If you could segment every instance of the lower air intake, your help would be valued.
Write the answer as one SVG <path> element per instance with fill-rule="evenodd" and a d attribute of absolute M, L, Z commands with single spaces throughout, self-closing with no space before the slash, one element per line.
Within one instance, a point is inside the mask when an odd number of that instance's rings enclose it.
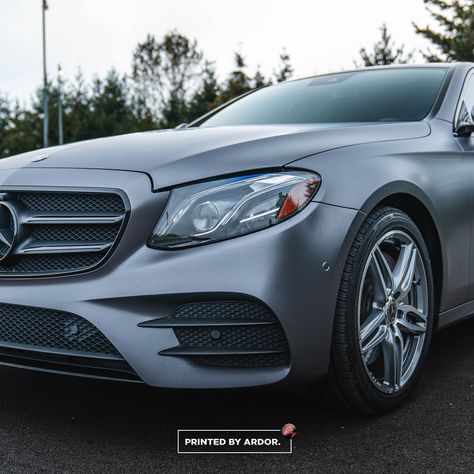
<path fill-rule="evenodd" d="M 255 302 L 237 302 L 212 302 L 187 304 L 180 307 L 168 318 L 150 321 L 141 324 L 142 327 L 172 327 L 180 345 L 160 352 L 160 355 L 178 356 L 191 358 L 194 362 L 207 365 L 211 365 L 235 367 L 260 367 L 281 365 L 287 363 L 289 358 L 288 345 L 283 331 L 276 317 L 267 307 Z"/>
<path fill-rule="evenodd" d="M 25 306 L 0 303 L 0 363 L 28 368 L 97 377 L 130 380 L 138 380 L 134 372 L 110 341 L 92 323 L 77 315 L 55 310 Z"/>
<path fill-rule="evenodd" d="M 0 347 L 3 342 L 20 344 L 30 346 L 87 353 L 118 355 L 118 351 L 114 347 L 96 327 L 86 320 L 76 315 L 64 312 L 39 308 L 5 304 L 0 304 Z"/>

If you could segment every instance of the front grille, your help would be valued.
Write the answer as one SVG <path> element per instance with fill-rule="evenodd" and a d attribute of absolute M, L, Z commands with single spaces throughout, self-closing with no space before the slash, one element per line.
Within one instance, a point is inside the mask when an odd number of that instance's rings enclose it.
<path fill-rule="evenodd" d="M 236 367 L 241 366 L 253 367 L 282 365 L 288 362 L 289 354 L 287 342 L 282 328 L 275 316 L 267 307 L 255 302 L 216 302 L 192 303 L 181 306 L 168 318 L 152 320 L 140 324 L 141 327 L 172 327 L 179 342 L 179 346 L 161 351 L 159 355 L 187 357 L 199 364 Z"/>
<path fill-rule="evenodd" d="M 0 277 L 37 276 L 71 273 L 87 270 L 97 267 L 110 255 L 120 236 L 126 220 L 127 208 L 124 200 L 121 195 L 115 192 L 23 191 L 9 191 L 1 194 L 1 200 L 9 205 L 18 222 L 18 237 L 13 243 L 13 249 L 9 253 L 9 247 L 1 243 L 0 256 L 8 255 L 0 263 Z"/>
<path fill-rule="evenodd" d="M 8 304 L 0 304 L 0 364 L 45 370 L 89 376 L 131 380 L 138 380 L 137 376 L 109 340 L 91 323 L 78 315 L 56 310 Z"/>

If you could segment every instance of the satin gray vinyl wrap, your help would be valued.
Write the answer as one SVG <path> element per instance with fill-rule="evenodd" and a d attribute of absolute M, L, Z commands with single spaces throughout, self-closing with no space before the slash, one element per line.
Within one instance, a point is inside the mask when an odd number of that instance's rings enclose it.
<path fill-rule="evenodd" d="M 23 186 L 45 187 L 53 181 L 65 186 L 122 189 L 129 197 L 132 210 L 126 230 L 114 254 L 104 266 L 90 273 L 52 278 L 12 280 L 3 279 L 0 288 L 0 302 L 53 308 L 78 314 L 92 322 L 108 337 L 145 383 L 163 387 L 230 387 L 269 384 L 282 380 L 297 382 L 321 376 L 327 368 L 335 299 L 347 248 L 363 217 L 362 213 L 355 210 L 312 202 L 297 216 L 271 229 L 216 244 L 180 251 L 160 251 L 146 247 L 146 242 L 164 206 L 168 192 L 152 193 L 149 178 L 143 173 L 95 170 L 31 170 L 0 171 L 0 178 L 4 188 Z M 178 345 L 172 329 L 142 328 L 137 325 L 146 320 L 168 316 L 181 304 L 192 301 L 233 300 L 237 299 L 262 301 L 274 311 L 285 331 L 294 363 L 287 367 L 273 369 L 269 368 L 223 369 L 198 366 L 182 359 L 157 355 L 160 351 Z M 330 271 L 323 271 L 322 262 L 329 262 Z"/>
<path fill-rule="evenodd" d="M 343 267 L 354 236 L 366 216 L 379 202 L 395 194 L 407 194 L 417 199 L 430 212 L 441 244 L 442 266 L 441 312 L 450 311 L 450 320 L 456 320 L 453 308 L 465 306 L 471 298 L 470 251 L 473 204 L 474 155 L 462 150 L 452 131 L 454 113 L 465 76 L 472 65 L 462 64 L 451 67 L 445 87 L 431 115 L 421 122 L 330 126 L 276 126 L 230 127 L 152 132 L 90 141 L 28 153 L 0 161 L 0 188 L 83 187 L 123 190 L 129 198 L 131 211 L 127 227 L 114 253 L 102 267 L 88 273 L 58 277 L 17 279 L 2 278 L 0 282 L 0 302 L 36 306 L 73 312 L 89 320 L 106 335 L 145 383 L 160 387 L 200 388 L 237 387 L 305 382 L 323 376 L 328 367 L 334 311 Z M 230 240 L 194 248 L 166 251 L 149 248 L 146 243 L 162 212 L 172 186 L 253 170 L 282 169 L 286 167 L 314 171 L 322 176 L 322 184 L 313 201 L 299 214 L 274 227 Z M 280 322 L 288 340 L 291 356 L 289 365 L 275 368 L 222 368 L 199 366 L 183 358 L 159 356 L 160 351 L 176 346 L 178 342 L 171 329 L 138 327 L 140 322 L 168 316 L 180 305 L 187 302 L 232 300 L 259 300 L 272 310 Z M 42 152 L 49 156 L 43 161 L 31 161 Z M 323 270 L 324 261 L 330 268 Z"/>

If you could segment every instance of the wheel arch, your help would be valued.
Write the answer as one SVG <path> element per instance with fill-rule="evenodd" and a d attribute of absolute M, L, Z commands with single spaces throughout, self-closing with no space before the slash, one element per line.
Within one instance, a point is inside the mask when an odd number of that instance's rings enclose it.
<path fill-rule="evenodd" d="M 428 250 L 432 266 L 434 280 L 435 294 L 435 314 L 438 315 L 442 298 L 443 288 L 443 281 L 444 255 L 439 231 L 434 218 L 427 205 L 418 197 L 408 192 L 397 192 L 379 198 L 376 202 L 372 202 L 370 209 L 363 209 L 368 214 L 378 207 L 387 206 L 396 208 L 404 212 L 412 219 L 419 229 L 423 237 Z"/>

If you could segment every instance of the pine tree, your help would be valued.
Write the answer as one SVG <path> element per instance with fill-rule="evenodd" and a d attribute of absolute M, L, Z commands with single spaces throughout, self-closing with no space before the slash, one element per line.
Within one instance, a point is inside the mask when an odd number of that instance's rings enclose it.
<path fill-rule="evenodd" d="M 290 56 L 284 49 L 280 56 L 280 65 L 279 70 L 274 73 L 274 75 L 276 82 L 284 82 L 292 77 L 294 71 L 292 66 L 290 62 Z"/>
<path fill-rule="evenodd" d="M 213 63 L 206 61 L 201 76 L 201 83 L 198 89 L 190 100 L 188 109 L 189 121 L 196 119 L 205 114 L 217 106 L 219 102 L 220 87 L 216 76 L 215 67 Z"/>
<path fill-rule="evenodd" d="M 230 74 L 225 82 L 219 99 L 220 103 L 224 103 L 241 95 L 251 90 L 252 88 L 251 80 L 245 71 L 246 68 L 245 59 L 240 53 L 236 52 L 234 56 L 235 68 Z"/>
<path fill-rule="evenodd" d="M 9 152 L 6 142 L 8 133 L 8 128 L 10 121 L 10 103 L 6 97 L 0 96 L 0 158 L 8 156 Z"/>
<path fill-rule="evenodd" d="M 135 125 L 134 118 L 131 106 L 128 100 L 129 94 L 128 86 L 126 77 L 120 75 L 112 68 L 108 73 L 104 80 L 97 78 L 94 80 L 93 93 L 90 102 L 91 112 L 90 116 L 91 130 L 91 137 L 100 137 L 121 134 L 133 131 Z"/>
<path fill-rule="evenodd" d="M 66 143 L 74 141 L 88 139 L 93 135 L 91 116 L 92 112 L 91 107 L 91 89 L 89 84 L 87 84 L 81 71 L 79 69 L 73 83 L 65 82 L 63 89 L 63 124 L 64 142 Z"/>
<path fill-rule="evenodd" d="M 362 64 L 354 63 L 358 66 L 363 66 L 367 67 L 381 65 L 387 65 L 395 63 L 400 64 L 408 63 L 412 60 L 413 52 L 405 53 L 405 49 L 404 44 L 397 48 L 393 43 L 386 24 L 383 24 L 380 28 L 381 37 L 374 45 L 372 51 L 367 51 L 365 47 L 360 50 L 360 55 L 362 60 Z"/>
<path fill-rule="evenodd" d="M 422 54 L 429 62 L 456 61 L 474 61 L 474 0 L 424 0 L 427 9 L 438 24 L 438 30 L 434 30 L 428 27 L 421 27 L 415 24 L 414 25 L 416 32 L 426 38 L 437 48 L 438 52 L 429 51 Z"/>
<path fill-rule="evenodd" d="M 262 72 L 261 73 L 260 66 L 259 66 L 253 78 L 252 84 L 252 88 L 258 89 L 259 88 L 265 87 L 272 84 L 272 83 L 271 79 L 266 79 Z"/>
<path fill-rule="evenodd" d="M 4 137 L 3 148 L 0 152 L 0 156 L 9 156 L 35 149 L 42 147 L 42 123 L 41 116 L 34 110 L 24 109 L 17 101 L 10 111 L 6 136 Z M 41 97 L 42 89 L 38 89 L 38 97 Z"/>

